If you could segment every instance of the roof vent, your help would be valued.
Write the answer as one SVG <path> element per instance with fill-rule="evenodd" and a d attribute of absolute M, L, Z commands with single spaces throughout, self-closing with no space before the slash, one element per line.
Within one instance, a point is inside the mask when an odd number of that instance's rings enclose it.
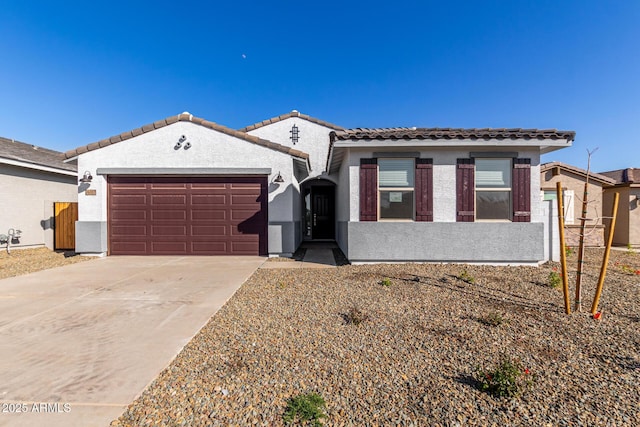
<path fill-rule="evenodd" d="M 300 112 L 299 114 L 298 110 L 293 109 L 291 112 L 291 113 L 296 115 L 299 116 Z"/>
<path fill-rule="evenodd" d="M 414 126 L 409 129 L 413 130 L 416 130 L 418 128 Z"/>

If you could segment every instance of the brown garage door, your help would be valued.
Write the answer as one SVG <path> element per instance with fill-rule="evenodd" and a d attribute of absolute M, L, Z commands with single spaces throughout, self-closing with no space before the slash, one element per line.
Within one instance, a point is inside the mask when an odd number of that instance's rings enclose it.
<path fill-rule="evenodd" d="M 109 187 L 108 205 L 109 254 L 114 255 L 267 255 L 267 177 L 146 177 L 112 176 L 108 178 Z"/>

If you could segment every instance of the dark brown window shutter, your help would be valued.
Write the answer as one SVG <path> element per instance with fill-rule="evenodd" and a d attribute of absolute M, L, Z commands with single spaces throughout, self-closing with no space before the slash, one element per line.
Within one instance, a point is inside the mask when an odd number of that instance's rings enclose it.
<path fill-rule="evenodd" d="M 513 222 L 531 222 L 531 213 L 530 202 L 531 198 L 530 189 L 531 160 L 526 158 L 513 159 L 512 184 L 513 206 Z"/>
<path fill-rule="evenodd" d="M 456 219 L 457 222 L 473 222 L 475 215 L 475 202 L 474 198 L 475 182 L 474 174 L 475 170 L 474 159 L 457 159 L 456 182 L 456 208 L 457 212 Z"/>
<path fill-rule="evenodd" d="M 433 160 L 429 159 L 417 158 L 415 161 L 415 190 L 416 212 L 415 221 L 433 221 Z"/>
<path fill-rule="evenodd" d="M 377 167 L 377 159 L 361 159 L 360 170 L 360 180 L 359 184 L 360 188 L 360 221 L 377 221 L 377 199 L 378 189 L 377 176 L 378 172 Z"/>

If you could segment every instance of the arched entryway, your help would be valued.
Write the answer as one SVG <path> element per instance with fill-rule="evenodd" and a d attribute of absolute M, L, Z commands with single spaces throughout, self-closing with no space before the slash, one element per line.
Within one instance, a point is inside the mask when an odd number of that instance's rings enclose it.
<path fill-rule="evenodd" d="M 302 211 L 303 241 L 322 241 L 335 240 L 336 214 L 335 192 L 336 186 L 332 181 L 320 178 L 313 178 L 304 182 L 301 187 L 302 203 Z"/>

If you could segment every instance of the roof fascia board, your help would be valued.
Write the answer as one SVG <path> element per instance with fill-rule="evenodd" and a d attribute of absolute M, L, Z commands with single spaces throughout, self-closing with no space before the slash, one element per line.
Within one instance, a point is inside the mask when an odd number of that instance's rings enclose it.
<path fill-rule="evenodd" d="M 571 146 L 571 142 L 566 140 L 552 141 L 503 140 L 491 140 L 487 141 L 469 140 L 421 140 L 417 139 L 409 140 L 401 140 L 388 139 L 384 140 L 360 140 L 334 141 L 334 147 L 339 148 L 358 148 L 381 147 L 389 147 L 390 143 L 394 147 L 431 147 L 435 148 L 458 147 L 464 146 L 471 147 L 539 147 L 542 149 L 553 147 L 551 151 Z"/>
<path fill-rule="evenodd" d="M 13 160 L 12 159 L 0 158 L 0 163 L 15 166 L 37 170 L 75 177 L 77 176 L 77 172 L 45 166 L 34 164 L 32 163 Z"/>

